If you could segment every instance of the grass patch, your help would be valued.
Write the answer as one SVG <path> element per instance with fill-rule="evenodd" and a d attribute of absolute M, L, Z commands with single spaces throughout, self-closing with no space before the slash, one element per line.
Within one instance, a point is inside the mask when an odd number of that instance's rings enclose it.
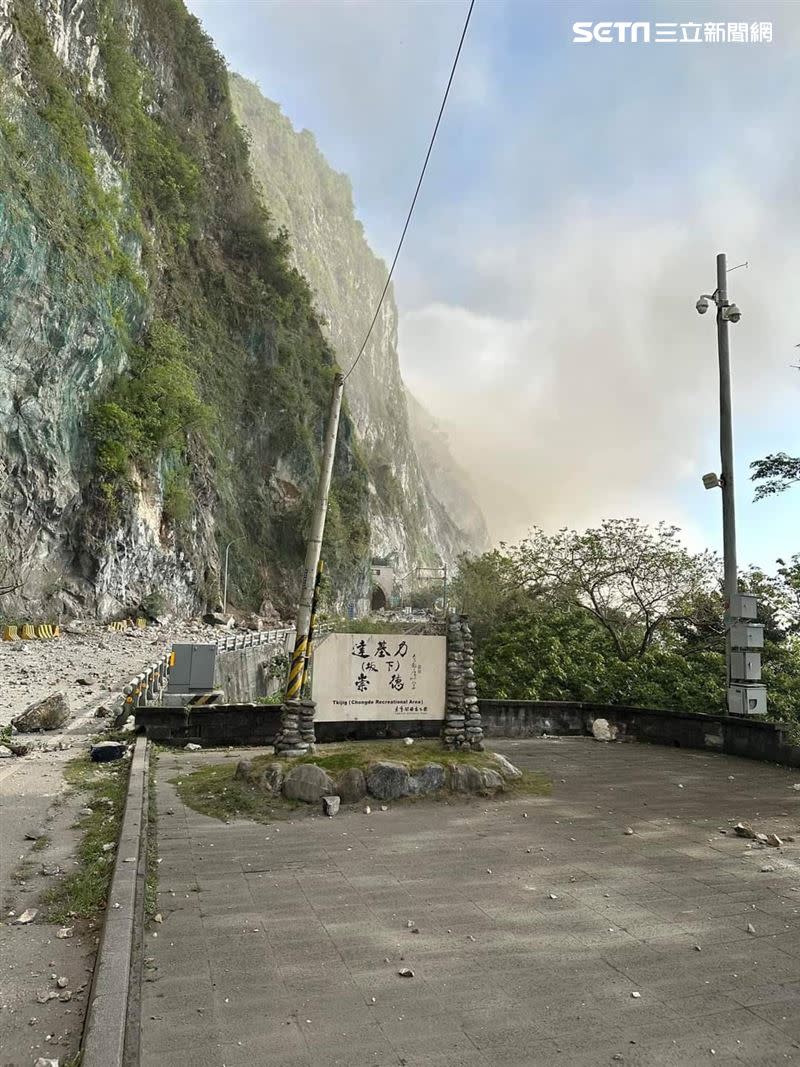
<path fill-rule="evenodd" d="M 250 783 L 234 778 L 236 765 L 230 761 L 223 764 L 216 764 L 171 780 L 181 800 L 195 811 L 226 822 L 238 818 L 249 818 L 255 821 L 267 823 L 286 818 L 302 809 L 311 807 L 301 802 L 269 797 Z M 271 761 L 273 757 L 268 757 L 266 761 Z"/>
<path fill-rule="evenodd" d="M 50 837 L 47 835 L 42 835 L 37 837 L 32 846 L 31 851 L 34 852 L 44 851 L 50 844 Z"/>
<path fill-rule="evenodd" d="M 108 891 L 114 867 L 115 849 L 103 850 L 105 843 L 116 845 L 127 792 L 129 760 L 120 760 L 104 764 L 93 763 L 87 755 L 68 762 L 65 771 L 65 780 L 73 789 L 87 794 L 87 806 L 92 808 L 92 814 L 82 816 L 77 824 L 83 835 L 78 851 L 79 868 L 44 895 L 43 902 L 47 910 L 48 921 L 63 924 L 74 918 L 96 920 L 105 909 Z"/>
<path fill-rule="evenodd" d="M 314 805 L 271 797 L 248 782 L 235 778 L 235 764 L 229 761 L 190 772 L 172 780 L 182 801 L 195 811 L 226 822 L 236 818 L 246 818 L 265 823 L 287 818 L 300 812 L 317 812 Z M 430 763 L 439 763 L 446 766 L 451 763 L 467 764 L 483 769 L 500 770 L 499 765 L 489 754 L 469 751 L 448 752 L 436 741 L 418 741 L 409 747 L 398 741 L 342 743 L 326 745 L 316 754 L 281 761 L 288 771 L 298 764 L 313 763 L 323 768 L 334 778 L 350 768 L 366 769 L 370 763 L 377 761 L 403 762 L 413 773 Z M 523 771 L 521 778 L 507 780 L 503 797 L 549 795 L 552 781 L 545 775 L 537 772 Z M 276 761 L 273 755 L 259 755 L 252 760 L 255 770 Z M 431 799 L 451 798 L 469 799 L 468 795 L 443 790 Z M 404 798 L 404 802 L 418 802 L 420 798 Z"/>

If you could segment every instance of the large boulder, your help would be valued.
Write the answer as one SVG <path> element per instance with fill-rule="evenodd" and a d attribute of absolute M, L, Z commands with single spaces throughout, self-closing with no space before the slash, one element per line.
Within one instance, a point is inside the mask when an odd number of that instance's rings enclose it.
<path fill-rule="evenodd" d="M 360 802 L 367 794 L 367 785 L 364 773 L 358 768 L 353 767 L 348 769 L 340 775 L 337 782 L 336 791 L 342 802 L 346 804 Z"/>
<path fill-rule="evenodd" d="M 480 772 L 477 768 L 469 764 L 459 763 L 451 763 L 448 769 L 448 783 L 451 790 L 455 792 L 466 793 L 478 793 L 482 786 L 482 780 Z"/>
<path fill-rule="evenodd" d="M 251 782 L 253 781 L 254 768 L 253 761 L 246 759 L 240 759 L 237 764 L 234 775 L 235 779 Z"/>
<path fill-rule="evenodd" d="M 507 778 L 518 778 L 522 777 L 522 772 L 515 766 L 502 754 L 494 752 L 492 756 L 499 764 L 500 774 Z"/>
<path fill-rule="evenodd" d="M 491 769 L 481 769 L 468 764 L 458 764 L 454 763 L 449 765 L 448 774 L 450 788 L 455 792 L 479 794 L 484 795 L 503 790 L 505 785 L 499 773 Z"/>
<path fill-rule="evenodd" d="M 284 784 L 284 765 L 277 761 L 268 764 L 258 777 L 257 784 L 261 790 L 270 795 L 280 795 Z"/>
<path fill-rule="evenodd" d="M 427 795 L 443 789 L 446 783 L 446 773 L 443 765 L 432 763 L 425 766 L 410 776 L 409 785 L 409 795 Z"/>
<path fill-rule="evenodd" d="M 65 692 L 56 692 L 48 697 L 31 705 L 12 721 L 13 726 L 20 732 L 33 732 L 54 730 L 66 724 L 70 716 L 70 709 Z"/>
<path fill-rule="evenodd" d="M 309 803 L 319 803 L 323 796 L 336 794 L 336 786 L 331 777 L 320 767 L 311 763 L 298 765 L 291 769 L 285 777 L 283 785 L 283 793 L 287 798 L 299 800 Z"/>
<path fill-rule="evenodd" d="M 410 774 L 406 765 L 388 761 L 371 763 L 368 767 L 366 777 L 367 788 L 370 794 L 382 800 L 395 800 L 410 793 Z"/>
<path fill-rule="evenodd" d="M 617 736 L 617 727 L 611 724 L 604 718 L 596 718 L 592 724 L 592 732 L 595 739 L 599 741 L 607 742 L 615 740 Z"/>

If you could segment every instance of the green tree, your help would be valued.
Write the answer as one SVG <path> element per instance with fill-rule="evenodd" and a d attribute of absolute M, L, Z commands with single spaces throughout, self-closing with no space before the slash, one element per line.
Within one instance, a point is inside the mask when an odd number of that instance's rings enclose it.
<path fill-rule="evenodd" d="M 718 561 L 712 553 L 691 554 L 679 540 L 679 528 L 662 523 L 652 528 L 634 518 L 606 520 L 598 527 L 579 532 L 563 529 L 552 536 L 535 527 L 523 542 L 509 551 L 509 557 L 520 580 L 535 597 L 580 607 L 604 626 L 621 661 L 643 656 L 675 622 L 688 618 L 698 597 L 713 590 L 718 577 Z"/>

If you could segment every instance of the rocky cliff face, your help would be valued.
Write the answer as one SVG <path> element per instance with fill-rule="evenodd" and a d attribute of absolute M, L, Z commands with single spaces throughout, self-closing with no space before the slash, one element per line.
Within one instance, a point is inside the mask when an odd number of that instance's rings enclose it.
<path fill-rule="evenodd" d="M 464 550 L 482 551 L 488 540 L 484 520 L 472 497 L 468 481 L 450 455 L 445 438 L 429 414 L 407 395 L 400 371 L 397 349 L 397 309 L 390 289 L 366 349 L 347 385 L 347 396 L 369 476 L 371 546 L 374 556 L 394 555 L 401 574 L 418 565 L 434 565 L 441 560 L 450 563 Z M 288 232 L 294 262 L 308 281 L 340 365 L 348 369 L 359 350 L 386 279 L 386 265 L 374 255 L 355 216 L 350 181 L 329 166 L 309 131 L 296 132 L 277 104 L 264 98 L 255 85 L 235 75 L 231 77 L 232 100 L 239 119 L 249 134 L 251 163 L 272 220 Z"/>
<path fill-rule="evenodd" d="M 291 265 L 287 243 L 271 229 L 251 180 L 246 144 L 232 114 L 225 64 L 179 0 L 0 0 L 0 594 L 5 617 L 93 610 L 104 616 L 162 602 L 179 611 L 196 610 L 219 596 L 219 559 L 228 539 L 241 538 L 232 554 L 232 589 L 238 601 L 255 606 L 265 597 L 288 609 L 294 600 L 335 359 L 314 312 L 308 286 Z M 368 484 L 352 421 L 345 414 L 336 461 L 326 554 L 338 598 L 345 601 L 363 595 L 369 579 Z"/>

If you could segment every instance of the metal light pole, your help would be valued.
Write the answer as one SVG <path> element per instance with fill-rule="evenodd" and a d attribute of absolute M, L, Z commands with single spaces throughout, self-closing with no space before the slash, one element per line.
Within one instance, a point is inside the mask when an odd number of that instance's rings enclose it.
<path fill-rule="evenodd" d="M 720 432 L 721 473 L 720 478 L 722 496 L 724 579 L 724 594 L 728 605 L 732 604 L 732 598 L 738 592 L 735 511 L 733 435 L 732 426 L 730 354 L 728 327 L 731 307 L 728 302 L 726 254 L 722 253 L 717 256 L 717 325 L 719 372 Z M 728 642 L 728 665 L 730 666 L 730 642 Z M 732 321 L 738 321 L 738 310 Z"/>
<path fill-rule="evenodd" d="M 716 306 L 719 376 L 720 442 L 721 470 L 719 477 L 707 474 L 703 480 L 707 488 L 721 487 L 722 493 L 724 593 L 726 617 L 726 692 L 733 678 L 731 654 L 731 633 L 729 612 L 738 590 L 735 513 L 733 433 L 732 426 L 730 357 L 728 325 L 739 321 L 741 314 L 737 306 L 729 303 L 727 289 L 727 263 L 725 253 L 719 253 L 716 258 L 717 287 L 715 293 L 701 295 L 696 304 L 697 311 L 704 315 L 712 300 Z"/>
<path fill-rule="evenodd" d="M 224 566 L 223 604 L 223 614 L 227 613 L 228 572 L 229 552 L 232 545 L 239 542 L 245 538 L 239 537 L 229 541 L 225 549 Z"/>

